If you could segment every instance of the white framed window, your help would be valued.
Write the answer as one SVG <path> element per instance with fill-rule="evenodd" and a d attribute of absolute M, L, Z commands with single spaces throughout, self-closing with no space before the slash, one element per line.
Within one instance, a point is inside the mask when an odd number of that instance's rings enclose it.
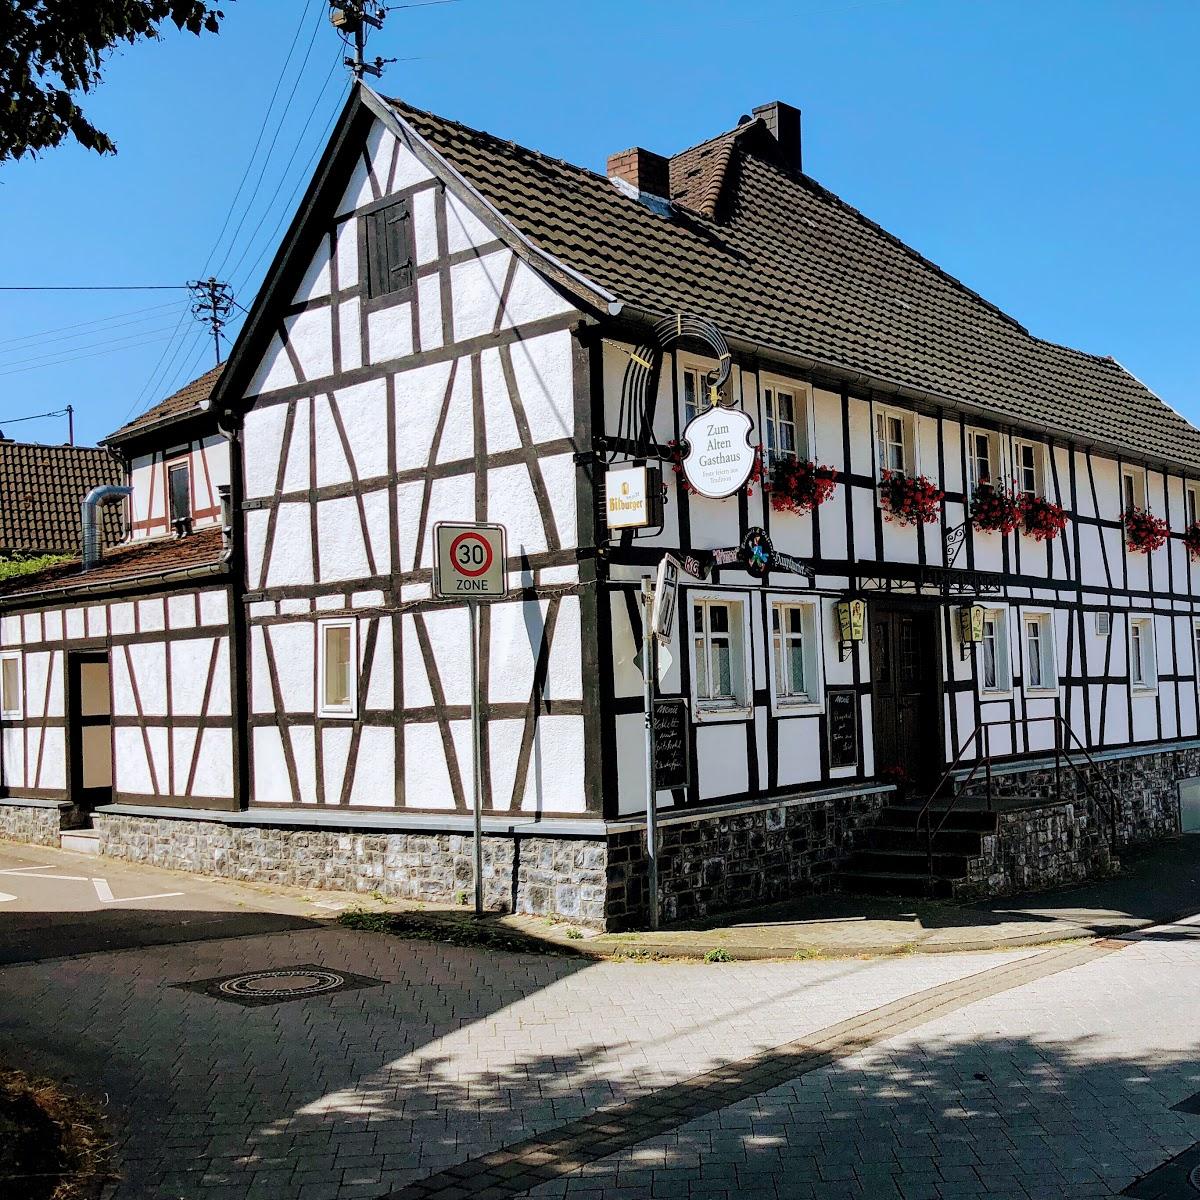
<path fill-rule="evenodd" d="M 357 714 L 358 672 L 357 647 L 357 623 L 352 619 L 330 618 L 317 622 L 318 645 L 319 715 L 329 717 L 355 718 Z"/>
<path fill-rule="evenodd" d="M 1032 497 L 1045 497 L 1044 464 L 1044 450 L 1040 444 L 1023 440 L 1014 440 L 1013 447 L 1014 473 L 1014 482 L 1017 492 L 1023 496 Z"/>
<path fill-rule="evenodd" d="M 1151 691 L 1157 689 L 1157 665 L 1153 617 L 1130 617 L 1129 622 L 1129 671 L 1130 685 L 1134 690 Z"/>
<path fill-rule="evenodd" d="M 1058 688 L 1057 665 L 1054 637 L 1053 613 L 1047 612 L 1033 612 L 1025 611 L 1022 616 L 1024 655 L 1024 685 L 1026 691 L 1054 691 Z"/>
<path fill-rule="evenodd" d="M 1200 484 L 1188 483 L 1185 487 L 1185 524 L 1188 528 L 1200 519 Z"/>
<path fill-rule="evenodd" d="M 1001 486 L 1004 478 L 1001 460 L 999 435 L 993 431 L 974 428 L 969 428 L 966 433 L 967 441 L 967 459 L 969 484 L 972 492 L 982 484 Z"/>
<path fill-rule="evenodd" d="M 749 673 L 749 636 L 747 602 L 740 595 L 730 592 L 692 593 L 689 598 L 693 647 L 692 668 L 692 687 L 694 710 L 698 719 L 717 716 L 743 716 L 752 709 Z"/>
<path fill-rule="evenodd" d="M 23 718 L 23 679 L 22 656 L 19 651 L 0 652 L 0 716 L 6 719 L 19 720 Z"/>
<path fill-rule="evenodd" d="M 1128 512 L 1131 508 L 1146 509 L 1146 477 L 1144 469 L 1139 467 L 1124 466 L 1121 473 L 1122 499 L 1122 512 Z"/>
<path fill-rule="evenodd" d="M 768 464 L 786 457 L 805 459 L 809 454 L 809 416 L 811 412 L 811 399 L 807 385 L 776 378 L 764 377 L 761 382 L 763 402 L 765 445 Z"/>
<path fill-rule="evenodd" d="M 773 707 L 778 710 L 818 707 L 823 703 L 823 669 L 821 635 L 821 608 L 819 599 L 798 599 L 790 597 L 769 599 L 769 611 L 771 638 L 771 695 Z"/>
<path fill-rule="evenodd" d="M 980 649 L 980 682 L 982 692 L 991 694 L 1010 692 L 1012 685 L 1007 613 L 1004 609 L 985 610 L 982 643 Z"/>
<path fill-rule="evenodd" d="M 680 357 L 679 384 L 683 405 L 683 423 L 685 427 L 696 415 L 710 407 L 712 402 L 708 380 L 716 370 L 716 363 L 705 363 L 699 360 L 688 360 Z"/>
<path fill-rule="evenodd" d="M 885 470 L 899 475 L 914 475 L 918 472 L 915 431 L 915 413 L 883 406 L 875 406 L 875 419 L 876 460 L 878 473 L 881 477 Z"/>

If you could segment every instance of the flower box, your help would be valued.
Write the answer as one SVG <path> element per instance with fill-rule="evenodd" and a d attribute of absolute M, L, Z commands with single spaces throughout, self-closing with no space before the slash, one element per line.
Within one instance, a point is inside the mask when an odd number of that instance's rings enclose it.
<path fill-rule="evenodd" d="M 1021 514 L 1024 524 L 1024 533 L 1038 541 L 1049 541 L 1055 539 L 1065 528 L 1069 519 L 1066 510 L 1050 501 L 1038 496 L 1024 496 L 1021 501 Z"/>
<path fill-rule="evenodd" d="M 1012 533 L 1019 527 L 1022 519 L 1022 498 L 1010 488 L 980 482 L 975 489 L 968 510 L 969 519 L 976 530 L 982 532 Z"/>
<path fill-rule="evenodd" d="M 1145 509 L 1130 507 L 1124 514 L 1125 537 L 1127 548 L 1136 553 L 1147 554 L 1162 547 L 1169 540 L 1169 527 L 1166 521 Z"/>
<path fill-rule="evenodd" d="M 1183 535 L 1183 542 L 1187 549 L 1190 559 L 1200 558 L 1200 521 L 1193 521 Z"/>
<path fill-rule="evenodd" d="M 783 456 L 773 464 L 769 483 L 764 486 L 770 497 L 774 511 L 800 513 L 813 511 L 831 497 L 837 486 L 837 472 L 831 467 Z"/>
<path fill-rule="evenodd" d="M 934 523 L 940 518 L 940 505 L 944 495 L 931 480 L 923 476 L 909 476 L 884 470 L 880 484 L 880 500 L 887 520 L 898 524 L 911 525 Z"/>

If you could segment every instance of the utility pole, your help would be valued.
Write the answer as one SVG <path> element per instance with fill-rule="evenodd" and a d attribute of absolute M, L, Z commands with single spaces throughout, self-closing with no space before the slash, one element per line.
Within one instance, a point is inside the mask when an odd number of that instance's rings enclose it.
<path fill-rule="evenodd" d="M 396 60 L 377 57 L 371 62 L 365 61 L 364 54 L 369 28 L 377 30 L 382 28 L 387 12 L 386 6 L 378 0 L 334 0 L 330 9 L 330 23 L 342 34 L 344 39 L 353 38 L 353 57 L 344 58 L 345 65 L 349 67 L 356 81 L 361 82 L 365 74 L 379 79 L 386 64 Z"/>
<path fill-rule="evenodd" d="M 228 284 L 221 282 L 210 276 L 207 280 L 198 280 L 186 284 L 193 296 L 192 313 L 199 319 L 210 326 L 213 336 L 217 364 L 221 364 L 222 356 L 220 339 L 223 328 L 234 305 L 233 297 Z"/>

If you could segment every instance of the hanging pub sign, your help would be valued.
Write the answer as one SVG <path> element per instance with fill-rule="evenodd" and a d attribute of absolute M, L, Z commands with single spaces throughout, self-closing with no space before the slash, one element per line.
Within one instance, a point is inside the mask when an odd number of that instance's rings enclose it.
<path fill-rule="evenodd" d="M 640 528 L 650 526 L 661 526 L 663 514 L 661 470 L 657 467 L 626 465 L 610 469 L 605 474 L 605 514 L 609 529 Z"/>
<path fill-rule="evenodd" d="M 683 436 L 687 449 L 681 464 L 686 481 L 701 496 L 717 499 L 733 495 L 746 484 L 754 468 L 757 453 L 749 438 L 754 423 L 744 411 L 714 405 L 697 414 L 684 429 Z"/>
<path fill-rule="evenodd" d="M 800 559 L 775 549 L 766 531 L 759 527 L 751 527 L 746 533 L 741 544 L 736 547 L 694 551 L 683 555 L 680 560 L 681 569 L 696 579 L 707 579 L 715 569 L 730 567 L 741 568 L 756 578 L 761 578 L 767 570 L 783 571 L 810 579 L 815 577 L 814 568 Z"/>
<path fill-rule="evenodd" d="M 760 579 L 771 566 L 774 551 L 769 535 L 760 527 L 750 527 L 744 536 L 739 551 L 739 558 L 746 571 L 753 577 Z"/>

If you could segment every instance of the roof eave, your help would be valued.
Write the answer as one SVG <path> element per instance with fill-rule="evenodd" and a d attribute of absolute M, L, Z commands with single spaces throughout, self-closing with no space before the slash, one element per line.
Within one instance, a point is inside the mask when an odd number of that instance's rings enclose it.
<path fill-rule="evenodd" d="M 227 574 L 230 564 L 222 558 L 213 562 L 163 571 L 152 571 L 118 579 L 101 580 L 87 583 L 84 575 L 67 584 L 30 591 L 11 593 L 0 596 L 0 610 L 21 607 L 51 599 L 72 595 L 86 595 L 96 593 L 117 594 L 132 590 L 139 590 L 148 583 L 167 583 L 182 580 Z"/>

